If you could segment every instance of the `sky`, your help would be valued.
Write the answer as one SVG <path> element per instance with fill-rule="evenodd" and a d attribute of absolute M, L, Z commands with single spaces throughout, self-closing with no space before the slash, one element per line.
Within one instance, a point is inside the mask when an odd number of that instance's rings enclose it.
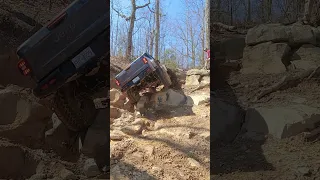
<path fill-rule="evenodd" d="M 176 30 L 171 28 L 175 28 L 176 24 L 179 24 L 179 26 L 184 26 L 184 23 L 178 23 L 179 21 L 184 20 L 185 20 L 186 16 L 185 17 L 186 6 L 184 0 L 160 0 L 160 4 L 162 12 L 163 13 L 165 14 L 164 20 L 164 24 L 160 24 L 161 28 L 165 28 L 166 33 L 165 34 L 165 44 L 164 49 L 166 49 L 170 48 L 174 45 L 174 48 L 178 48 L 180 52 L 182 51 L 186 51 L 184 46 L 181 41 L 181 39 L 178 39 Z M 127 16 L 129 16 L 131 11 L 131 0 L 112 0 L 110 5 L 112 6 L 112 1 L 114 5 L 115 10 L 116 9 Z M 116 22 L 118 17 L 117 12 L 115 12 L 111 7 L 112 18 L 113 16 L 113 21 Z M 149 0 L 136 0 L 136 4 L 139 5 L 144 5 Z M 141 10 L 143 9 L 138 9 L 136 13 L 137 17 L 138 18 L 142 16 L 138 14 L 146 10 L 148 11 L 147 9 Z M 138 20 L 135 25 L 135 30 L 138 26 L 139 27 L 138 23 L 144 20 Z M 151 0 L 152 7 L 154 7 L 154 1 L 156 0 Z M 120 21 L 124 22 L 124 19 L 120 17 Z M 161 29 L 159 33 L 164 33 Z M 110 30 L 114 30 L 116 29 L 112 29 Z M 197 28 L 196 25 L 195 28 Z M 128 22 L 127 25 L 129 24 Z"/>
<path fill-rule="evenodd" d="M 180 15 L 184 12 L 184 7 L 183 0 L 162 0 L 159 2 L 164 4 L 161 4 L 162 9 L 166 15 L 166 19 L 171 20 L 169 21 L 173 21 L 176 19 L 180 19 L 178 18 L 183 16 L 184 15 Z M 126 15 L 130 15 L 131 0 L 113 0 L 115 4 L 115 7 L 123 7 L 123 13 Z M 148 1 L 146 0 L 137 0 L 137 5 L 142 5 L 146 3 Z M 170 38 L 172 42 L 173 41 L 174 42 L 176 37 L 172 36 L 169 35 L 171 34 L 166 34 L 166 37 Z M 113 10 L 111 9 L 112 14 L 113 12 L 113 17 L 117 18 L 117 13 Z M 151 0 L 151 2 L 152 4 L 154 0 Z M 169 47 L 169 45 L 166 45 L 166 47 Z M 120 3 L 118 4 L 115 3 Z"/>

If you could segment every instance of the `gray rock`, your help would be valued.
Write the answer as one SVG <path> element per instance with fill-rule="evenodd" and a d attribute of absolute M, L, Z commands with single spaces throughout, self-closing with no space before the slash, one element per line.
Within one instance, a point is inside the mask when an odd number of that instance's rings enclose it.
<path fill-rule="evenodd" d="M 307 60 L 294 60 L 296 61 L 292 61 L 291 64 L 294 65 L 294 69 L 298 69 L 307 70 L 315 69 L 318 66 L 316 62 Z"/>
<path fill-rule="evenodd" d="M 200 167 L 201 166 L 199 162 L 196 160 L 192 158 L 188 158 L 188 160 L 189 164 L 193 167 Z"/>
<path fill-rule="evenodd" d="M 245 74 L 256 73 L 273 74 L 282 73 L 286 71 L 286 67 L 285 66 L 284 61 L 289 61 L 286 57 L 286 56 L 290 50 L 290 47 L 285 43 L 277 43 L 267 42 L 265 43 L 259 44 L 255 46 L 249 46 L 245 47 L 243 60 L 242 63 L 243 68 L 241 69 L 241 73 Z M 288 63 L 289 65 L 289 62 L 285 62 Z"/>
<path fill-rule="evenodd" d="M 287 28 L 287 32 L 289 36 L 288 42 L 293 45 L 300 44 L 316 44 L 316 37 L 311 26 L 307 25 L 293 25 L 288 27 Z"/>
<path fill-rule="evenodd" d="M 186 75 L 188 76 L 195 75 L 206 76 L 210 76 L 210 70 L 200 69 L 191 69 L 187 71 Z"/>
<path fill-rule="evenodd" d="M 126 135 L 121 131 L 117 130 L 114 130 L 110 132 L 110 139 L 116 141 L 120 141 L 125 138 Z"/>
<path fill-rule="evenodd" d="M 246 41 L 246 44 L 251 46 L 270 41 L 275 42 L 283 42 L 288 41 L 289 37 L 288 30 L 287 32 L 287 27 L 280 24 L 263 24 L 256 26 L 248 30 L 245 41 Z"/>
<path fill-rule="evenodd" d="M 201 76 L 199 75 L 190 75 L 186 77 L 186 78 L 185 86 L 198 86 L 200 84 L 199 80 Z"/>
<path fill-rule="evenodd" d="M 191 99 L 193 100 L 193 104 L 196 105 L 201 105 L 209 102 L 210 100 L 210 95 L 208 94 L 196 94 L 194 95 L 190 95 Z"/>
<path fill-rule="evenodd" d="M 168 90 L 163 92 L 159 92 L 152 95 L 150 101 L 152 105 L 155 109 L 168 108 L 172 107 L 176 107 L 184 105 L 187 105 L 187 97 L 171 89 Z"/>
<path fill-rule="evenodd" d="M 200 78 L 200 84 L 203 85 L 209 85 L 210 83 L 210 76 L 204 76 Z"/>
<path fill-rule="evenodd" d="M 269 134 L 277 138 L 285 138 L 293 136 L 305 131 L 311 129 L 315 128 L 316 124 L 320 122 L 320 109 L 301 104 L 293 104 L 285 107 L 282 106 L 278 107 L 269 107 L 251 108 L 247 110 L 245 121 L 244 128 L 247 132 L 251 132 L 261 134 Z"/>
<path fill-rule="evenodd" d="M 266 42 L 286 42 L 290 44 L 290 45 L 303 44 L 316 44 L 316 35 L 314 32 L 314 28 L 308 25 L 303 25 L 295 24 L 290 26 L 286 26 L 279 24 L 262 24 L 249 29 L 249 30 L 246 37 L 246 44 L 251 46 Z"/>
<path fill-rule="evenodd" d="M 62 180 L 70 180 L 77 179 L 77 178 L 74 173 L 69 170 L 68 170 L 64 168 L 61 170 L 60 169 L 59 176 Z"/>
<path fill-rule="evenodd" d="M 84 164 L 84 167 L 83 167 L 85 175 L 88 177 L 94 177 L 99 175 L 100 173 L 99 169 L 93 158 L 90 158 L 86 160 Z"/>
<path fill-rule="evenodd" d="M 125 127 L 121 128 L 121 131 L 125 133 L 125 134 L 132 135 L 138 135 L 142 133 L 143 127 L 142 125 L 138 124 L 136 125 L 131 125 L 123 126 Z"/>

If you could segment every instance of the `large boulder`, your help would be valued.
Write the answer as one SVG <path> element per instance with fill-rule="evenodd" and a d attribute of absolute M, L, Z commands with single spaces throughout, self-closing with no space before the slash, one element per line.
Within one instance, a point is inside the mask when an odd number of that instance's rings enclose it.
<path fill-rule="evenodd" d="M 232 142 L 236 137 L 240 131 L 242 126 L 242 124 L 244 121 L 245 113 L 239 106 L 227 103 L 217 98 L 211 98 L 211 114 L 210 112 L 211 118 L 211 134 L 211 138 L 210 136 L 212 142 L 226 142 L 224 143 Z"/>
<path fill-rule="evenodd" d="M 206 76 L 210 75 L 210 70 L 200 69 L 191 69 L 187 71 L 186 75 L 188 76 L 195 75 Z"/>
<path fill-rule="evenodd" d="M 186 79 L 185 86 L 197 86 L 201 84 L 209 84 L 210 82 L 210 70 L 200 69 L 191 69 L 187 71 L 186 76 L 187 74 Z M 203 83 L 200 82 L 204 81 L 203 82 Z"/>
<path fill-rule="evenodd" d="M 289 64 L 289 60 L 287 58 L 288 52 L 289 54 L 290 49 L 289 45 L 285 43 L 277 43 L 267 42 L 265 43 L 260 44 L 253 46 L 247 46 L 244 51 L 244 55 L 242 63 L 243 69 L 241 69 L 241 73 L 245 74 L 256 73 L 274 74 L 278 73 L 282 73 L 286 71 L 286 67 L 284 63 Z"/>
<path fill-rule="evenodd" d="M 289 37 L 288 32 L 286 26 L 284 26 L 280 24 L 262 24 L 257 26 L 256 26 L 248 30 L 247 35 L 245 40 L 247 45 L 251 45 L 249 46 L 256 45 L 262 43 L 271 41 L 272 42 L 284 42 L 288 41 Z"/>
<path fill-rule="evenodd" d="M 199 81 L 201 76 L 199 75 L 190 75 L 186 77 L 185 86 L 197 86 L 201 83 Z"/>
<path fill-rule="evenodd" d="M 0 113 L 2 116 L 0 121 L 0 125 L 6 125 L 14 123 L 18 125 L 28 121 L 39 121 L 50 118 L 52 113 L 49 109 L 38 103 L 36 99 L 29 98 L 28 90 L 17 86 L 8 86 L 7 88 L 0 90 Z"/>
<path fill-rule="evenodd" d="M 293 55 L 291 63 L 294 64 L 295 68 L 299 69 L 310 70 L 308 69 L 313 69 L 320 65 L 320 59 L 319 61 L 320 53 L 320 48 L 310 44 L 304 44 L 306 45 L 302 45 Z"/>
<path fill-rule="evenodd" d="M 246 44 L 250 46 L 256 45 L 261 43 L 270 42 L 286 42 L 290 44 L 290 45 L 305 44 L 316 44 L 316 38 L 315 29 L 308 25 L 292 24 L 294 25 L 289 26 L 285 26 L 280 24 L 262 24 L 249 29 L 249 30 L 246 37 Z"/>
<path fill-rule="evenodd" d="M 302 132 L 315 128 L 318 123 L 320 123 L 320 109 L 318 108 L 305 105 L 301 104 L 292 104 L 287 106 L 269 107 L 264 107 L 252 108 L 248 109 L 246 114 L 245 123 L 243 127 L 246 132 L 252 134 L 256 134 L 271 135 L 277 138 L 285 138 L 296 135 Z"/>
<path fill-rule="evenodd" d="M 286 26 L 289 37 L 288 42 L 290 45 L 303 44 L 316 44 L 316 37 L 311 26 L 307 25 L 301 25 L 295 24 L 287 27 Z"/>
<path fill-rule="evenodd" d="M 169 90 L 161 92 L 156 93 L 151 96 L 150 101 L 152 105 L 155 109 L 168 108 L 172 107 L 176 107 L 184 105 L 193 105 L 188 103 L 190 98 L 191 97 L 186 96 L 175 91 L 171 89 L 169 89 Z"/>

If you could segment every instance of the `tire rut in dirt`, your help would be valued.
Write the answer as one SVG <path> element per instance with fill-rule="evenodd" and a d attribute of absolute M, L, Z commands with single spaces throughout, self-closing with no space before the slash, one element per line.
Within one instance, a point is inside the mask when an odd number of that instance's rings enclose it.
<path fill-rule="evenodd" d="M 82 131 L 88 128 L 93 122 L 97 114 L 97 109 L 96 111 L 95 105 L 93 101 L 89 96 L 84 93 L 82 93 L 77 88 L 76 84 L 72 83 L 73 84 L 68 84 L 60 88 L 57 92 L 54 97 L 53 104 L 54 111 L 59 118 L 69 130 L 76 132 Z M 80 102 L 80 107 L 78 106 Z"/>

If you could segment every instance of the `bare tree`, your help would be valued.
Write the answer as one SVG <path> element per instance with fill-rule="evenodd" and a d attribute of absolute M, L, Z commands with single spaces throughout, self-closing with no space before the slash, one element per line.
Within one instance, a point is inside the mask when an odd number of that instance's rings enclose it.
<path fill-rule="evenodd" d="M 136 0 L 131 0 L 131 15 L 128 17 L 125 15 L 114 9 L 120 16 L 126 19 L 126 21 L 130 21 L 130 23 L 127 38 L 127 42 L 126 55 L 125 55 L 128 60 L 131 58 L 133 47 L 133 33 L 136 19 L 136 12 L 137 10 L 145 7 L 149 5 L 150 4 L 150 0 L 145 4 L 140 6 L 136 5 Z"/>
<path fill-rule="evenodd" d="M 206 0 L 205 5 L 205 14 L 206 30 L 206 41 L 205 45 L 207 49 L 208 48 L 210 47 L 210 0 Z M 220 0 L 218 0 L 218 8 L 220 8 L 219 5 L 220 7 Z M 217 9 L 219 10 L 221 9 Z"/>
<path fill-rule="evenodd" d="M 159 0 L 156 0 L 156 11 L 155 15 L 156 19 L 156 27 L 155 42 L 155 59 L 157 59 L 158 61 L 159 57 L 159 45 L 160 29 L 160 5 Z"/>
<path fill-rule="evenodd" d="M 251 0 L 247 0 L 247 16 L 246 20 L 247 22 L 251 22 Z"/>

